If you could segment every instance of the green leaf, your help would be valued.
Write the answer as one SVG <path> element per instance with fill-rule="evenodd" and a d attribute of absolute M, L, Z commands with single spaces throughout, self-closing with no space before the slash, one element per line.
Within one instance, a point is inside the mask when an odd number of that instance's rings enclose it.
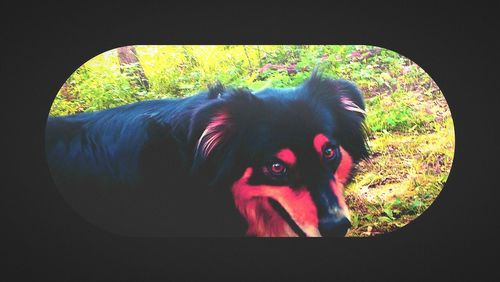
<path fill-rule="evenodd" d="M 389 217 L 383 216 L 379 216 L 378 219 L 379 221 L 384 222 L 392 222 L 392 221 Z"/>
<path fill-rule="evenodd" d="M 355 213 L 351 213 L 351 221 L 353 228 L 357 228 L 359 224 L 359 218 L 357 214 Z"/>
<path fill-rule="evenodd" d="M 386 208 L 385 210 L 384 208 L 384 213 L 392 220 L 394 220 L 394 218 L 392 210 L 390 208 Z"/>

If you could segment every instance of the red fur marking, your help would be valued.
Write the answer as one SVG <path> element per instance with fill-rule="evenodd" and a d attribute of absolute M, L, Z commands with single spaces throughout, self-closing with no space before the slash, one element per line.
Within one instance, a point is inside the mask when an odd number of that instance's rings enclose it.
<path fill-rule="evenodd" d="M 340 163 L 335 173 L 335 179 L 339 182 L 343 184 L 346 182 L 350 172 L 352 168 L 352 164 L 353 164 L 351 156 L 341 147 L 340 146 L 341 158 L 342 158 Z"/>
<path fill-rule="evenodd" d="M 334 175 L 336 180 L 331 180 L 330 183 L 331 188 L 339 203 L 339 207 L 347 213 L 348 209 L 343 194 L 343 187 L 348 177 L 352 167 L 352 159 L 348 153 L 340 146 L 340 150 L 342 157 L 342 159 Z M 313 144 L 315 149 L 321 157 L 323 156 L 323 152 L 322 152 L 324 145 L 328 142 L 328 138 L 323 134 L 320 133 L 315 136 L 313 140 Z"/>
<path fill-rule="evenodd" d="M 314 137 L 313 142 L 314 149 L 317 151 L 320 156 L 321 158 L 323 154 L 324 153 L 322 153 L 324 145 L 330 140 L 323 134 L 321 133 L 319 134 L 318 134 Z"/>
<path fill-rule="evenodd" d="M 226 113 L 222 112 L 212 118 L 211 122 L 209 123 L 198 141 L 197 150 L 201 150 L 201 154 L 206 158 L 215 147 L 220 143 L 223 138 L 224 131 L 224 127 L 226 124 L 228 119 L 228 115 Z"/>
<path fill-rule="evenodd" d="M 249 185 L 247 182 L 252 173 L 252 168 L 247 168 L 243 176 L 233 185 L 232 190 L 236 206 L 240 212 L 246 219 L 248 223 L 247 235 L 264 236 L 298 236 L 290 227 L 287 223 L 274 209 L 268 202 L 268 198 L 274 199 L 284 208 L 299 227 L 309 236 L 320 236 L 318 229 L 318 220 L 316 207 L 309 192 L 306 188 L 294 190 L 287 186 Z"/>
<path fill-rule="evenodd" d="M 277 159 L 278 158 L 290 166 L 294 166 L 296 162 L 296 157 L 294 153 L 290 149 L 286 148 L 281 150 L 276 154 Z"/>
<path fill-rule="evenodd" d="M 352 168 L 352 164 L 353 164 L 351 156 L 340 146 L 340 150 L 342 157 L 341 161 L 334 175 L 336 180 L 330 180 L 330 185 L 334 194 L 338 200 L 339 206 L 344 212 L 348 213 L 348 208 L 346 204 L 345 199 L 343 195 L 343 187 L 346 182 L 350 172 Z"/>
<path fill-rule="evenodd" d="M 347 207 L 344 196 L 343 195 L 343 185 L 337 181 L 331 180 L 330 181 L 330 186 L 333 192 L 337 199 L 339 206 L 342 210 L 347 211 L 348 208 Z"/>

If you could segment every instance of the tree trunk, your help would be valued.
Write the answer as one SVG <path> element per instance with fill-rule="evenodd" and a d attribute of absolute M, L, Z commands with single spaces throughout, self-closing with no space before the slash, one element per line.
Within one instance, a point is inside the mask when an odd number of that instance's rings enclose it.
<path fill-rule="evenodd" d="M 74 100 L 74 96 L 73 98 L 72 94 L 70 90 L 70 87 L 67 81 L 66 80 L 60 90 L 60 93 L 61 97 L 68 101 L 70 101 Z"/>
<path fill-rule="evenodd" d="M 125 74 L 130 77 L 130 81 L 133 86 L 141 88 L 147 91 L 149 90 L 149 83 L 146 77 L 143 69 L 137 56 L 137 54 L 134 46 L 126 46 L 124 47 L 120 47 L 117 49 L 121 72 Z"/>

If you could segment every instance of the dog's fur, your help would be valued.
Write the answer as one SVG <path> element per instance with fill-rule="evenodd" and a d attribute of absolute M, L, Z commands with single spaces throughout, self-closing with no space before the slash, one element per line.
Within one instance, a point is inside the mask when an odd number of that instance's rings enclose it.
<path fill-rule="evenodd" d="M 155 236 L 343 236 L 349 226 L 348 213 L 342 193 L 343 186 L 349 180 L 354 164 L 368 155 L 364 122 L 364 102 L 360 91 L 349 81 L 327 79 L 314 72 L 311 78 L 298 87 L 286 89 L 266 89 L 253 94 L 247 89 L 230 89 L 218 84 L 194 96 L 176 100 L 158 100 L 141 102 L 101 111 L 48 119 L 46 131 L 46 151 L 49 166 L 56 185 L 70 205 L 88 220 L 112 232 L 128 235 Z"/>

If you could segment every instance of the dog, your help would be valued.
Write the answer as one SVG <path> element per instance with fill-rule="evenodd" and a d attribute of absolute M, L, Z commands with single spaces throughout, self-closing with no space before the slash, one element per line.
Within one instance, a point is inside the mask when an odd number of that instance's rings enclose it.
<path fill-rule="evenodd" d="M 248 89 L 226 87 L 218 83 L 195 95 L 186 98 L 145 101 L 95 112 L 48 118 L 45 138 L 47 162 L 55 184 L 69 205 L 88 221 L 108 231 L 128 236 L 172 236 L 177 237 L 208 236 L 305 237 L 344 236 L 350 227 L 349 210 L 343 195 L 343 188 L 351 179 L 356 163 L 369 156 L 365 120 L 365 106 L 362 94 L 355 84 L 346 80 L 326 78 L 315 70 L 306 81 L 294 88 L 279 89 L 269 88 L 253 93 Z"/>

